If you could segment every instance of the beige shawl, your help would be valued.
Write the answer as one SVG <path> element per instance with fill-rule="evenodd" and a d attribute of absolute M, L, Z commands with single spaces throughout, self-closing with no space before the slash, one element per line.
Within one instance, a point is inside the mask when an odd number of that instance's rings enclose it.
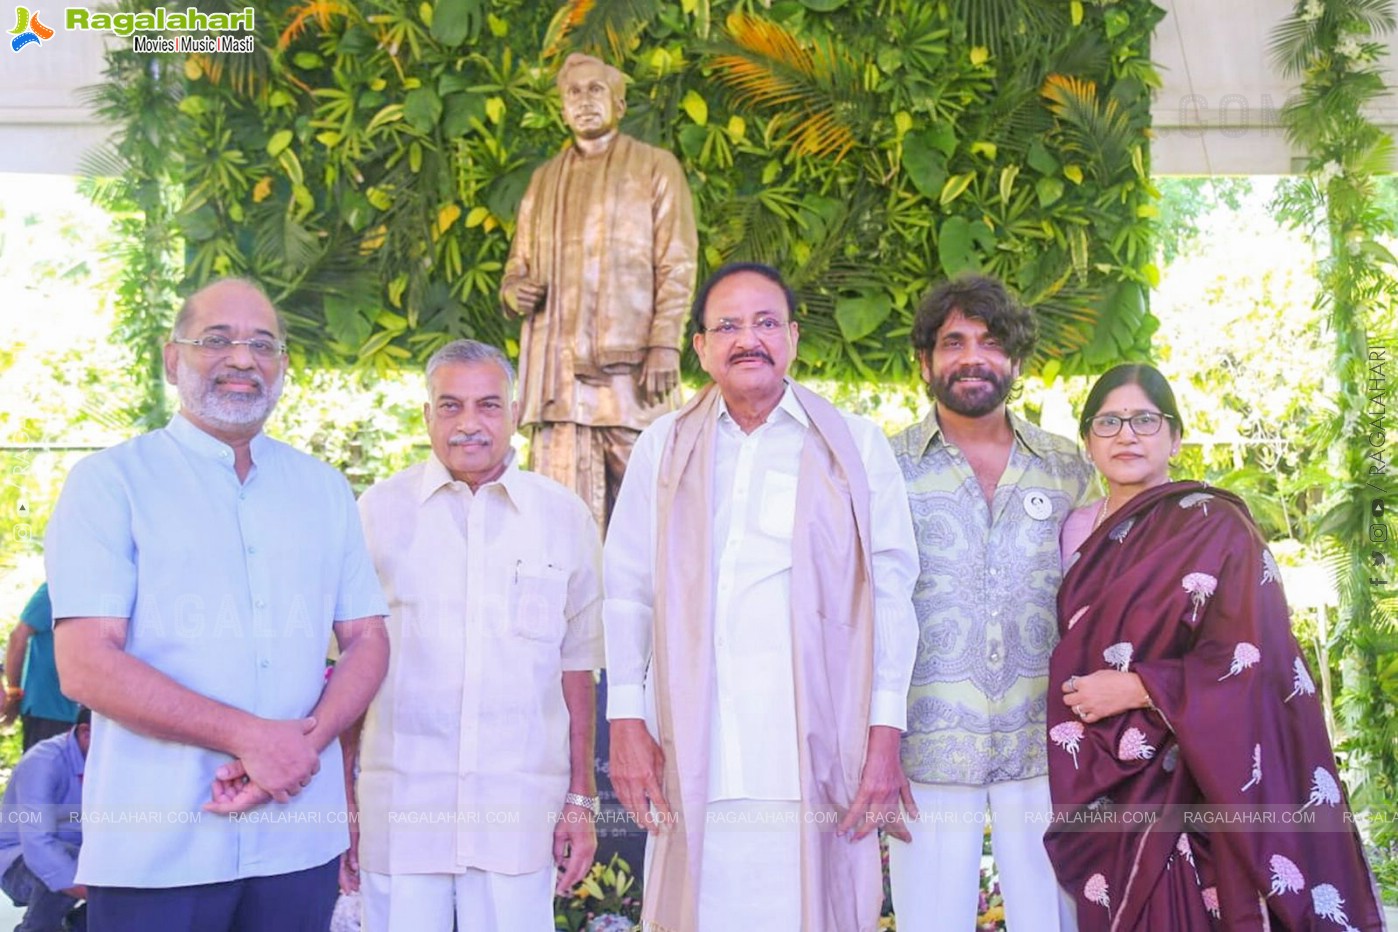
<path fill-rule="evenodd" d="M 840 411 L 810 391 L 792 382 L 793 392 L 812 422 L 801 453 L 792 558 L 791 615 L 801 790 L 801 928 L 806 932 L 867 932 L 876 928 L 883 895 L 875 833 L 853 843 L 833 831 L 856 794 L 865 756 L 873 674 L 874 603 L 869 523 L 869 490 L 864 466 Z M 665 756 L 663 791 L 678 819 L 658 837 L 647 877 L 644 917 L 647 930 L 695 932 L 708 791 L 708 758 L 713 658 L 711 559 L 713 457 L 719 390 L 711 384 L 680 412 L 661 461 L 656 505 L 658 517 L 653 670 L 661 745 Z"/>

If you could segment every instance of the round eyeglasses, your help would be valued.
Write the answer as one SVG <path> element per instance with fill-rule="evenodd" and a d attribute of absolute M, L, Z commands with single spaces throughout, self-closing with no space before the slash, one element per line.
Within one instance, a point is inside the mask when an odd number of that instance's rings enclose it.
<path fill-rule="evenodd" d="M 1106 439 L 1118 436 L 1124 424 L 1129 424 L 1135 436 L 1152 436 L 1158 433 L 1167 419 L 1173 419 L 1171 415 L 1160 412 L 1145 411 L 1125 417 L 1110 414 L 1094 416 L 1089 420 L 1091 433 L 1097 437 Z"/>
<path fill-rule="evenodd" d="M 221 356 L 230 354 L 236 346 L 246 346 L 253 355 L 261 359 L 273 359 L 287 352 L 287 344 L 281 341 L 262 338 L 255 338 L 244 340 L 235 340 L 219 334 L 213 334 L 198 338 L 172 338 L 171 343 L 194 346 L 207 356 Z"/>

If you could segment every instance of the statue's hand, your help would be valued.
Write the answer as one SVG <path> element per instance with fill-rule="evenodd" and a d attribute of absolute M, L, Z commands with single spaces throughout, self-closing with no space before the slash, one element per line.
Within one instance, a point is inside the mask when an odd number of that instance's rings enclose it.
<path fill-rule="evenodd" d="M 506 301 L 511 305 L 511 309 L 522 316 L 526 316 L 535 312 L 544 300 L 547 290 L 546 284 L 531 280 L 522 280 L 514 288 L 513 302 Z"/>
<path fill-rule="evenodd" d="M 650 347 L 638 375 L 639 388 L 642 395 L 642 400 L 648 403 L 657 403 L 677 387 L 679 379 L 680 359 L 680 351 L 666 347 Z"/>

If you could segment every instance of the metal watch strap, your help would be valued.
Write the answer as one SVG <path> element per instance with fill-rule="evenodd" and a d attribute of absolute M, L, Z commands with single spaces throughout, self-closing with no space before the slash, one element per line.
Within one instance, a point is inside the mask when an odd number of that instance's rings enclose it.
<path fill-rule="evenodd" d="M 594 816 L 600 813 L 600 799 L 596 796 L 587 796 L 580 794 L 568 792 L 565 796 L 565 805 L 573 805 L 589 810 Z"/>

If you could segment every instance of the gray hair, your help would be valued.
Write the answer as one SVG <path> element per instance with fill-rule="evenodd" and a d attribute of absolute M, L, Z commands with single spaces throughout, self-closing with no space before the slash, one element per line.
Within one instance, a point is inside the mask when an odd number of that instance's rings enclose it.
<path fill-rule="evenodd" d="M 184 337 L 185 329 L 199 302 L 207 292 L 214 288 L 232 284 L 250 289 L 262 297 L 273 310 L 278 330 L 277 337 L 285 343 L 287 336 L 287 326 L 283 315 L 260 285 L 250 279 L 234 276 L 215 279 L 188 296 L 182 304 L 173 321 L 170 335 L 171 339 Z"/>
<path fill-rule="evenodd" d="M 452 364 L 468 364 L 484 362 L 492 362 L 500 367 L 507 379 L 507 393 L 509 400 L 514 398 L 515 371 L 506 355 L 495 346 L 470 339 L 459 339 L 446 344 L 433 353 L 426 365 L 426 376 L 429 393 L 431 392 L 431 379 L 434 372 L 443 365 Z"/>

